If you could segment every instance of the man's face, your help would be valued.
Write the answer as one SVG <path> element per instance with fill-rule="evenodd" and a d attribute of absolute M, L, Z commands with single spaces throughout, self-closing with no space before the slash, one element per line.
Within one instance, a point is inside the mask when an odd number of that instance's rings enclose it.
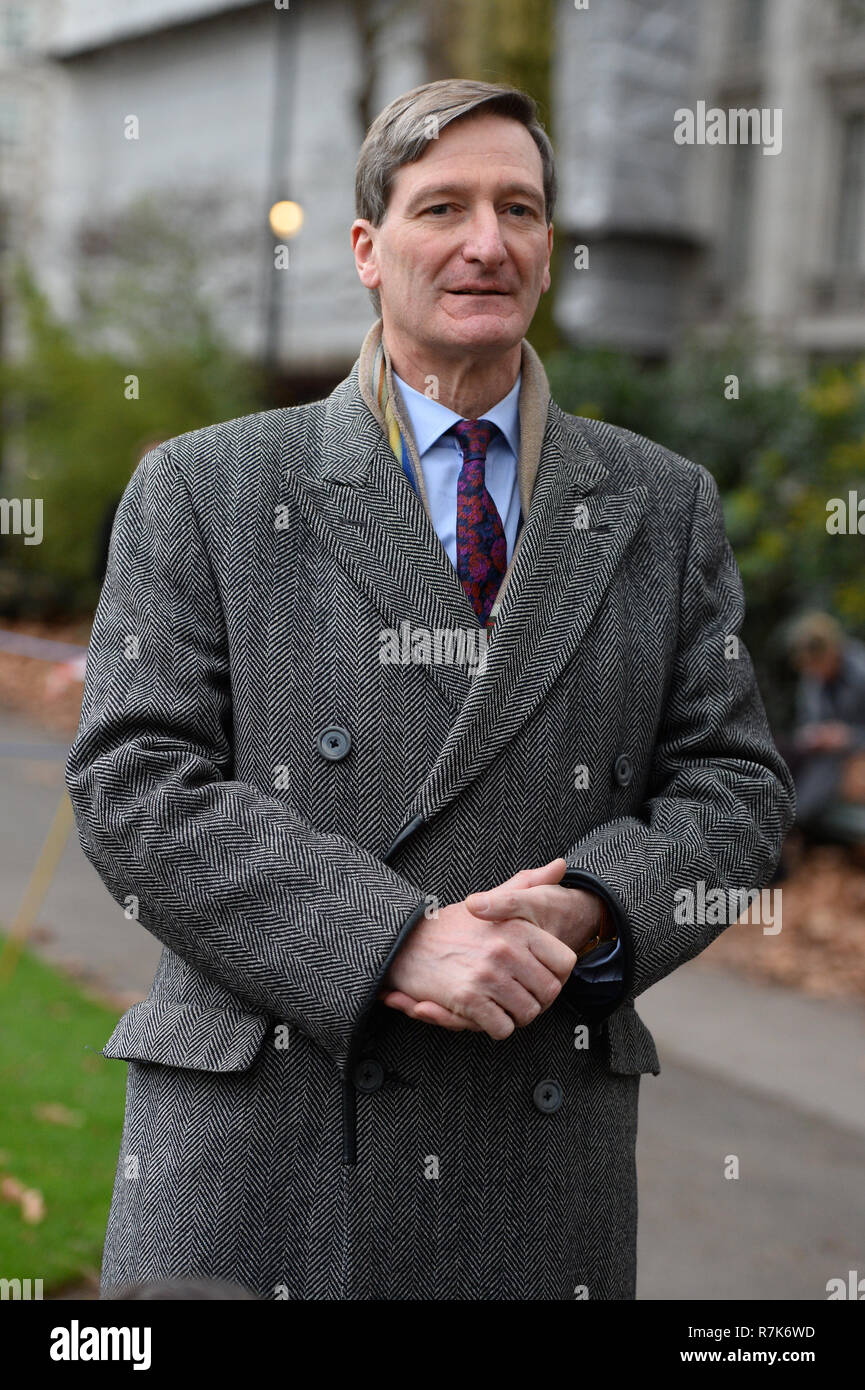
<path fill-rule="evenodd" d="M 549 288 L 552 229 L 545 220 L 541 154 L 528 131 L 517 120 L 485 113 L 455 121 L 433 139 L 420 159 L 397 170 L 385 217 L 378 229 L 363 220 L 354 224 L 353 234 L 359 273 L 365 286 L 379 290 L 385 336 L 408 338 L 439 353 L 497 355 L 520 343 L 534 315 L 541 293 Z"/>

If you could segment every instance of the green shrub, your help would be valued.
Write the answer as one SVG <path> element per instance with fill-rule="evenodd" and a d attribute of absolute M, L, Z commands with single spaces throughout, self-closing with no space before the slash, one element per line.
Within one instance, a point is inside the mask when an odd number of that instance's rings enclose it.
<path fill-rule="evenodd" d="M 804 608 L 818 606 L 834 613 L 851 635 L 865 637 L 865 571 L 862 536 L 831 534 L 826 530 L 828 501 L 857 490 L 865 500 L 865 363 L 825 366 L 802 378 L 767 376 L 756 350 L 736 340 L 726 346 L 709 350 L 690 343 L 666 366 L 647 368 L 626 355 L 608 351 L 572 350 L 555 353 L 546 361 L 553 397 L 571 413 L 602 419 L 638 432 L 707 467 L 717 480 L 723 500 L 728 533 L 742 574 L 748 606 L 744 637 L 753 658 L 770 717 L 778 723 L 790 719 L 793 678 L 783 658 L 783 621 Z M 739 379 L 739 399 L 727 399 L 725 385 L 731 374 Z"/>
<path fill-rule="evenodd" d="M 44 535 L 40 545 L 24 545 L 22 536 L 0 536 L 0 613 L 10 616 L 77 614 L 92 609 L 98 596 L 100 536 L 106 512 L 120 497 L 137 462 L 149 446 L 187 430 L 264 408 L 255 368 L 222 345 L 205 320 L 197 319 L 194 336 L 184 339 L 138 332 L 125 353 L 100 346 L 98 336 L 60 322 L 24 268 L 16 276 L 16 301 L 23 321 L 26 351 L 0 368 L 0 388 L 4 410 L 4 469 L 0 491 L 4 497 L 42 498 Z"/>

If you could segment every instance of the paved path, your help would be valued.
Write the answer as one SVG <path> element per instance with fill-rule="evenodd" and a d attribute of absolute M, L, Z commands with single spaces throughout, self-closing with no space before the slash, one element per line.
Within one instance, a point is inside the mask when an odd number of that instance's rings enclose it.
<path fill-rule="evenodd" d="M 789 992 L 757 986 L 695 963 L 682 968 L 639 1000 L 640 1011 L 654 1033 L 662 1063 L 661 1076 L 642 1078 L 638 1137 L 639 1194 L 638 1297 L 644 1299 L 824 1300 L 827 1280 L 865 1267 L 865 1010 L 804 999 Z M 738 1180 L 723 1177 L 727 1155 L 738 1157 Z"/>
<path fill-rule="evenodd" d="M 663 1068 L 660 1077 L 644 1076 L 641 1086 L 638 1156 L 640 1191 L 638 1298 L 645 1300 L 681 1299 L 824 1300 L 827 1280 L 855 1269 L 865 1276 L 865 1008 L 814 1000 L 731 976 L 697 962 L 685 966 L 639 999 L 639 1010 L 655 1035 Z M 76 971 L 116 999 L 118 1010 L 147 993 L 161 948 L 147 932 L 124 919 L 72 837 L 43 905 L 36 947 L 48 958 Z M 10 716 L 0 718 L 0 920 L 11 921 L 61 795 L 64 746 Z M 729 1155 L 738 1158 L 739 1179 L 723 1177 Z"/>
<path fill-rule="evenodd" d="M 38 920 L 37 947 L 46 958 L 89 979 L 123 1006 L 143 997 L 149 988 L 162 946 L 154 938 L 126 918 L 84 856 L 73 831 L 55 878 L 47 893 Z M 6 926 L 14 919 L 63 791 L 63 769 L 68 743 L 34 729 L 16 717 L 0 714 L 0 920 Z"/>

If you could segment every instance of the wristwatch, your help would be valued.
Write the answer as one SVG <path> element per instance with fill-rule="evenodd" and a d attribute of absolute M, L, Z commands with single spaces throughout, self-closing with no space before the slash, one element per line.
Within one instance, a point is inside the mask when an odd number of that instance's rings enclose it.
<path fill-rule="evenodd" d="M 577 961 L 594 950 L 603 943 L 614 943 L 619 939 L 605 901 L 601 898 L 601 923 L 598 933 L 582 947 L 576 954 Z"/>

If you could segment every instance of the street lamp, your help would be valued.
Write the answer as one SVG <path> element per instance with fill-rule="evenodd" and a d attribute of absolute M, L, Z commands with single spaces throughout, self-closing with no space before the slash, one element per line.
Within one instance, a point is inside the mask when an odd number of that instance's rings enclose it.
<path fill-rule="evenodd" d="M 302 207 L 296 202 L 289 200 L 282 200 L 273 204 L 268 215 L 269 224 L 275 236 L 281 240 L 288 240 L 295 236 L 303 224 L 304 216 Z"/>
<path fill-rule="evenodd" d="M 297 202 L 290 200 L 279 200 L 272 205 L 268 214 L 268 222 L 275 241 L 271 248 L 271 265 L 269 271 L 269 285 L 266 310 L 265 343 L 265 359 L 271 372 L 277 373 L 281 319 L 282 297 L 279 275 L 288 268 L 287 247 L 283 244 L 298 233 L 304 221 L 303 209 Z"/>
<path fill-rule="evenodd" d="M 290 172 L 290 142 L 292 132 L 292 101 L 296 86 L 295 75 L 300 37 L 297 18 L 288 11 L 274 8 L 271 22 L 277 26 L 273 48 L 273 99 L 271 129 L 270 160 L 266 195 L 271 203 L 267 220 L 274 240 L 269 247 L 270 264 L 267 270 L 264 311 L 264 360 L 273 378 L 278 374 L 281 319 L 282 283 L 279 279 L 279 266 L 288 262 L 284 251 L 278 245 L 296 235 L 303 223 L 303 210 L 296 202 L 279 197 L 292 183 Z"/>

